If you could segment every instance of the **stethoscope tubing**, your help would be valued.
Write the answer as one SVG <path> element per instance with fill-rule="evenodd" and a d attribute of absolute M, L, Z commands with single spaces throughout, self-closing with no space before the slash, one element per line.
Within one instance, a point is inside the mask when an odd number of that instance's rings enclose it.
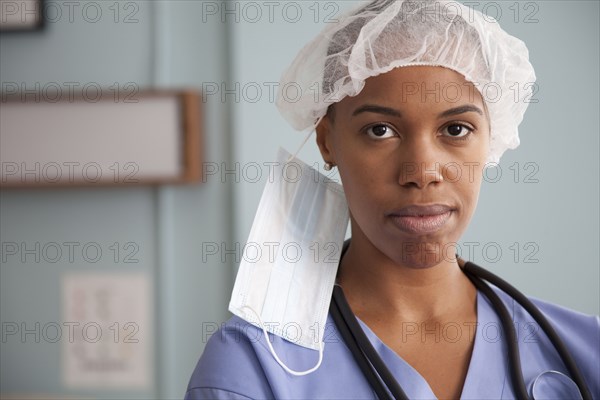
<path fill-rule="evenodd" d="M 348 326 L 347 321 L 351 318 L 343 315 L 338 304 L 340 301 L 339 292 L 336 297 L 337 285 L 334 289 L 334 299 L 331 303 L 330 308 L 330 312 L 341 336 L 347 346 L 371 387 L 375 391 L 377 398 L 384 400 L 391 400 L 395 399 L 389 393 L 383 382 L 379 377 L 367 357 L 361 349 L 356 338 Z M 341 298 L 344 302 L 343 294 L 341 294 Z"/>
<path fill-rule="evenodd" d="M 540 326 L 556 349 L 581 393 L 584 400 L 592 400 L 591 394 L 580 371 L 563 342 L 550 323 L 537 307 L 524 295 L 510 284 L 494 274 L 470 262 L 464 263 L 460 260 L 461 269 L 473 283 L 486 297 L 492 304 L 501 321 L 503 331 L 507 337 L 511 378 L 517 398 L 525 399 L 529 398 L 523 376 L 517 336 L 512 319 L 504 303 L 485 281 L 489 282 L 505 292 L 520 304 L 534 319 Z M 349 348 L 360 368 L 379 399 L 390 399 L 390 392 L 394 399 L 404 400 L 408 398 L 366 336 L 347 302 L 341 287 L 337 283 L 334 287 L 330 311 L 340 334 Z"/>
<path fill-rule="evenodd" d="M 507 339 L 509 360 L 511 379 L 513 383 L 513 388 L 518 399 L 527 399 L 529 398 L 523 376 L 518 344 L 518 340 L 513 321 L 506 307 L 502 301 L 492 289 L 489 285 L 485 283 L 482 279 L 470 273 L 465 273 L 472 282 L 491 302 L 496 313 L 501 321 L 502 329 Z"/>
<path fill-rule="evenodd" d="M 471 262 L 466 262 L 463 267 L 463 271 L 468 274 L 475 275 L 490 282 L 513 298 L 529 313 L 540 326 L 543 332 L 546 334 L 561 358 L 573 380 L 576 384 L 584 400 L 592 400 L 592 396 L 578 367 L 564 343 L 551 324 L 539 309 L 522 293 L 513 286 L 498 276 Z"/>

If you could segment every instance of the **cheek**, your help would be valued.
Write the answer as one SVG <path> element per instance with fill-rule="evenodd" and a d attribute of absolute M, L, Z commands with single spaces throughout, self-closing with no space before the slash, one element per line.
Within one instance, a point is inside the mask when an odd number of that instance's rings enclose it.
<path fill-rule="evenodd" d="M 355 205 L 357 204 L 366 203 L 370 201 L 369 197 L 370 187 L 374 184 L 368 176 L 364 174 L 364 170 L 341 165 L 340 164 L 339 169 L 340 177 L 349 206 L 352 209 L 356 209 Z"/>
<path fill-rule="evenodd" d="M 461 161 L 453 163 L 454 168 L 449 168 L 447 175 L 448 179 L 456 184 L 463 203 L 463 207 L 467 217 L 470 219 L 477 205 L 478 200 L 483 180 L 483 173 L 489 150 L 489 135 L 486 131 L 475 144 L 470 147 L 468 151 L 460 156 Z"/>
<path fill-rule="evenodd" d="M 465 174 L 459 182 L 459 187 L 463 204 L 463 210 L 468 221 L 473 214 L 477 205 L 482 183 L 483 171 L 483 167 L 477 167 Z"/>
<path fill-rule="evenodd" d="M 333 144 L 335 160 L 351 214 L 361 220 L 371 220 L 371 211 L 375 211 L 377 206 L 381 201 L 377 196 L 383 184 L 384 176 L 387 171 L 381 168 L 377 159 L 370 153 L 365 151 L 361 141 L 350 135 L 343 135 L 342 132 L 353 132 L 352 126 L 335 132 Z"/>
<path fill-rule="evenodd" d="M 380 204 L 385 204 L 385 199 L 381 198 L 383 182 L 379 179 L 381 176 L 364 165 L 358 167 L 354 165 L 340 165 L 339 170 L 340 176 L 348 204 L 350 210 L 353 216 L 361 220 L 372 220 L 372 213 L 377 213 Z"/>
<path fill-rule="evenodd" d="M 381 184 L 381 180 L 385 171 L 380 168 L 375 159 L 362 149 L 347 144 L 336 155 L 339 173 L 344 187 L 357 193 L 364 192 L 368 192 L 371 188 L 376 187 Z"/>

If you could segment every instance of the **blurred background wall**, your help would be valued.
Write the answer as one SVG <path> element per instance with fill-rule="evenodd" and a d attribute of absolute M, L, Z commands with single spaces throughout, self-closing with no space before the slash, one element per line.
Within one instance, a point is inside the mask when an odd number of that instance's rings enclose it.
<path fill-rule="evenodd" d="M 269 169 L 279 145 L 295 152 L 304 137 L 291 129 L 276 111 L 273 94 L 281 73 L 305 43 L 356 1 L 216 2 L 215 1 L 167 1 L 95 2 L 103 13 L 94 23 L 83 11 L 91 1 L 52 2 L 64 12 L 40 32 L 0 33 L 0 81 L 33 87 L 50 83 L 97 83 L 104 87 L 132 82 L 142 88 L 193 88 L 203 92 L 205 182 L 194 185 L 129 186 L 105 188 L 3 189 L 0 194 L 1 241 L 4 245 L 0 270 L 0 308 L 2 328 L 0 371 L 1 392 L 4 397 L 183 398 L 187 381 L 208 337 L 228 317 L 227 306 L 237 266 Z M 521 147 L 505 154 L 499 167 L 486 178 L 477 212 L 462 242 L 461 254 L 503 276 L 526 293 L 588 313 L 600 313 L 599 236 L 599 2 L 591 1 L 486 2 L 468 3 L 499 20 L 503 29 L 527 42 L 540 87 L 521 127 Z M 67 320 L 73 300 L 64 299 L 70 278 L 81 272 L 94 273 L 92 279 L 137 277 L 142 284 L 131 283 L 132 302 L 148 312 L 148 318 L 139 317 L 137 352 L 148 359 L 144 366 L 131 366 L 132 376 L 139 374 L 137 384 L 98 378 L 74 386 L 65 360 L 78 356 L 68 338 Z M 57 263 L 36 256 L 36 242 L 42 248 L 47 243 L 76 243 L 73 262 L 65 254 Z M 300 158 L 320 169 L 322 165 L 313 137 L 300 153 Z M 102 257 L 92 263 L 79 250 L 91 243 L 102 250 Z M 7 243 L 18 245 L 18 254 L 6 253 Z M 125 262 L 124 254 L 133 249 L 135 263 Z M 54 340 L 57 323 L 62 329 L 62 338 Z M 93 343 L 85 342 L 85 351 L 96 351 Z M 107 324 L 102 334 L 114 335 Z"/>
<path fill-rule="evenodd" d="M 3 394 L 111 398 L 183 398 L 187 381 L 203 347 L 202 326 L 220 323 L 227 318 L 226 306 L 232 279 L 232 261 L 202 263 L 202 242 L 230 242 L 232 197 L 231 187 L 213 178 L 199 185 L 129 187 L 1 190 L 1 242 L 25 243 L 26 248 L 35 249 L 35 244 L 58 243 L 74 242 L 74 263 L 69 261 L 66 251 L 59 262 L 47 263 L 43 257 L 4 257 L 1 269 L 1 321 L 35 331 L 39 321 L 41 335 L 8 335 L 2 343 L 1 376 Z M 82 87 L 89 83 L 99 83 L 104 88 L 132 83 L 141 90 L 156 88 L 201 88 L 204 81 L 229 81 L 229 37 L 227 25 L 216 19 L 201 22 L 202 3 L 190 1 L 172 2 L 139 1 L 128 3 L 96 2 L 103 15 L 96 23 L 87 21 L 95 16 L 82 13 L 89 2 L 56 3 L 64 14 L 39 32 L 3 33 L 0 38 L 1 82 L 16 82 L 30 88 L 56 81 L 62 88 L 68 82 L 75 82 Z M 149 355 L 150 381 L 141 388 L 110 388 L 110 382 L 96 382 L 81 388 L 68 389 L 61 363 L 68 330 L 63 324 L 65 310 L 61 299 L 64 277 L 74 271 L 105 273 L 141 272 L 151 287 L 148 306 L 152 316 L 151 325 L 144 326 L 136 336 L 146 340 L 137 344 Z M 203 104 L 205 145 L 204 162 L 220 163 L 229 159 L 231 131 L 226 103 L 210 100 Z M 90 242 L 101 249 L 102 257 L 97 262 L 87 262 L 80 250 Z M 54 344 L 43 337 L 55 338 L 54 332 L 44 335 L 43 327 L 57 321 L 63 329 L 63 338 Z M 103 325 L 103 336 L 112 335 L 108 325 Z M 124 262 L 127 254 L 132 254 L 133 263 Z M 115 242 L 121 251 L 115 261 Z"/>

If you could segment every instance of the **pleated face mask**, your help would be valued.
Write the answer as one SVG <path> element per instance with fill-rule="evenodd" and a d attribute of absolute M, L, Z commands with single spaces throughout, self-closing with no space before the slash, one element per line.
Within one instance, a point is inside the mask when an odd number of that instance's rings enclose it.
<path fill-rule="evenodd" d="M 232 313 L 260 328 L 265 332 L 269 332 L 301 346 L 319 351 L 322 358 L 325 324 L 344 238 L 349 219 L 349 213 L 342 187 L 280 148 L 277 162 L 263 192 L 242 258 L 229 306 Z M 273 356 L 279 361 L 273 349 Z"/>

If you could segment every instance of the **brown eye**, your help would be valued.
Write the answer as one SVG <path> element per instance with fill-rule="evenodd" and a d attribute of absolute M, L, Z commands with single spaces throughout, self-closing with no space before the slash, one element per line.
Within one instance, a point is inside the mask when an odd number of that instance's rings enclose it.
<path fill-rule="evenodd" d="M 473 129 L 464 125 L 460 124 L 454 124 L 447 126 L 444 130 L 447 134 L 448 136 L 455 137 L 463 137 L 467 135 L 472 132 Z"/>
<path fill-rule="evenodd" d="M 390 127 L 386 125 L 382 124 L 377 124 L 379 125 L 374 125 L 370 127 L 366 130 L 367 135 L 371 137 L 376 139 L 387 138 L 395 136 L 395 131 Z"/>

